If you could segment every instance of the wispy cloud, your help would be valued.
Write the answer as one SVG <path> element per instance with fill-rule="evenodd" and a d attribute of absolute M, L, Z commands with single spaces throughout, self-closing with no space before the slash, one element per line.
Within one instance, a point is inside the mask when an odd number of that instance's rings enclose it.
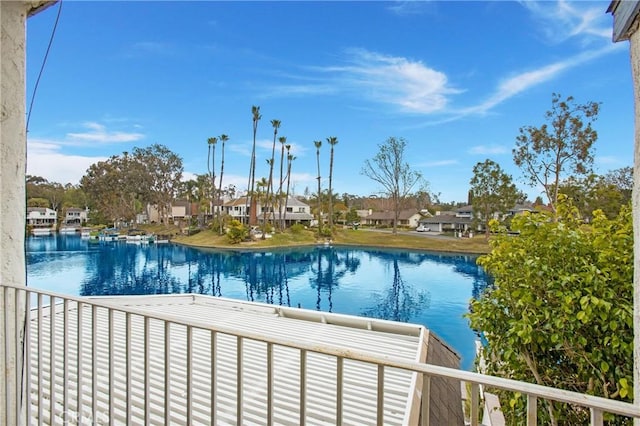
<path fill-rule="evenodd" d="M 429 114 L 441 111 L 447 107 L 450 95 L 462 92 L 450 86 L 446 73 L 428 67 L 420 61 L 373 52 L 363 49 L 351 49 L 347 52 L 347 65 L 339 67 L 328 68 L 327 71 L 336 72 L 338 81 L 348 90 L 353 89 L 375 101 L 395 105 L 402 111 L 423 114 Z"/>
<path fill-rule="evenodd" d="M 435 3 L 430 1 L 418 0 L 398 0 L 390 3 L 390 5 L 386 8 L 393 13 L 400 16 L 417 15 L 423 14 L 427 12 L 431 12 L 435 7 Z"/>
<path fill-rule="evenodd" d="M 542 31 L 547 39 L 554 44 L 563 42 L 569 39 L 576 38 L 583 44 L 599 39 L 605 39 L 609 41 L 611 37 L 611 26 L 609 17 L 603 12 L 601 3 L 579 2 L 569 2 L 565 0 L 560 0 L 556 2 L 523 0 L 519 3 L 529 10 L 536 21 L 538 29 Z"/>
<path fill-rule="evenodd" d="M 506 147 L 497 145 L 485 146 L 487 145 L 479 145 L 470 148 L 468 152 L 469 154 L 480 155 L 498 155 L 506 153 L 510 151 Z"/>
<path fill-rule="evenodd" d="M 454 165 L 459 164 L 459 161 L 454 159 L 450 159 L 448 160 L 442 160 L 423 163 L 422 163 L 418 166 L 422 167 L 442 167 Z"/>
<path fill-rule="evenodd" d="M 134 142 L 142 139 L 146 136 L 142 133 L 136 132 L 110 131 L 107 130 L 106 126 L 96 122 L 86 122 L 82 125 L 88 130 L 84 132 L 72 133 L 67 133 L 66 138 L 70 144 L 81 142 L 87 143 L 89 142 L 93 143 L 97 142 L 103 144 L 129 142 Z"/>
<path fill-rule="evenodd" d="M 463 109 L 460 111 L 463 115 L 478 113 L 482 114 L 487 112 L 499 104 L 535 86 L 554 79 L 567 70 L 574 68 L 586 62 L 613 52 L 624 46 L 611 44 L 599 49 L 582 52 L 567 59 L 527 71 L 522 72 L 506 79 L 499 83 L 494 92 L 484 101 L 478 105 Z"/>

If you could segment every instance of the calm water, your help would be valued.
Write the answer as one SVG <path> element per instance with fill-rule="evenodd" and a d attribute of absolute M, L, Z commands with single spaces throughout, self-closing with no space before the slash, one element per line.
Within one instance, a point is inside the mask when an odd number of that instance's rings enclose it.
<path fill-rule="evenodd" d="M 475 265 L 475 256 L 438 254 L 412 251 L 368 248 L 317 247 L 258 252 L 215 251 L 172 245 L 139 245 L 122 242 L 90 242 L 77 236 L 58 235 L 49 237 L 30 237 L 27 241 L 28 286 L 74 295 L 93 295 L 197 293 L 347 314 L 360 315 L 423 324 L 442 338 L 462 355 L 462 368 L 470 369 L 473 364 L 475 335 L 463 315 L 468 309 L 469 300 L 486 286 L 487 278 L 482 269 Z"/>

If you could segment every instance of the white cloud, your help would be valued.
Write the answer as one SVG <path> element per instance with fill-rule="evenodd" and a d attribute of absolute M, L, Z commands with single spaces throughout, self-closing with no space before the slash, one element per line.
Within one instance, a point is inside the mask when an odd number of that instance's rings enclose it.
<path fill-rule="evenodd" d="M 611 27 L 609 15 L 603 13 L 602 4 L 587 2 L 570 2 L 562 0 L 556 2 L 527 0 L 519 2 L 530 11 L 537 24 L 537 28 L 543 31 L 548 40 L 554 43 L 560 43 L 572 38 L 577 38 L 583 43 L 605 39 L 610 43 L 611 33 Z"/>
<path fill-rule="evenodd" d="M 428 67 L 420 61 L 413 61 L 406 58 L 386 55 L 368 51 L 364 49 L 351 49 L 347 51 L 351 65 L 331 69 L 339 74 L 339 79 L 345 87 L 357 88 L 359 93 L 363 93 L 375 101 L 396 105 L 403 111 L 424 114 L 429 114 L 443 111 L 447 106 L 449 99 L 449 95 L 461 92 L 450 86 L 446 74 Z M 363 87 L 366 91 L 362 92 Z"/>
<path fill-rule="evenodd" d="M 142 133 L 134 132 L 108 131 L 104 125 L 96 122 L 86 122 L 82 124 L 89 131 L 76 133 L 67 133 L 66 137 L 69 143 L 97 142 L 100 143 L 110 143 L 133 142 L 144 138 L 146 136 Z"/>
<path fill-rule="evenodd" d="M 530 88 L 551 80 L 567 70 L 578 66 L 586 62 L 607 54 L 611 53 L 624 46 L 620 45 L 611 44 L 599 49 L 586 51 L 573 56 L 565 60 L 546 65 L 542 67 L 528 71 L 522 72 L 504 80 L 499 84 L 493 94 L 485 101 L 478 105 L 461 110 L 462 115 L 466 115 L 476 113 L 486 113 L 497 105 L 522 92 Z"/>
<path fill-rule="evenodd" d="M 27 146 L 27 174 L 44 177 L 51 182 L 55 182 L 63 184 L 71 183 L 75 185 L 79 184 L 80 180 L 90 166 L 97 162 L 106 160 L 106 157 L 97 157 L 74 155 L 69 155 L 61 153 L 62 145 L 56 141 L 37 139 L 29 139 Z"/>
<path fill-rule="evenodd" d="M 419 166 L 424 167 L 441 167 L 459 164 L 459 161 L 454 159 L 449 159 L 451 160 L 445 160 L 435 161 L 423 163 Z"/>
<path fill-rule="evenodd" d="M 478 145 L 480 146 L 475 146 L 470 148 L 468 152 L 471 154 L 484 155 L 491 155 L 504 154 L 510 151 L 506 147 L 502 146 L 494 145 L 488 146 L 482 145 Z"/>

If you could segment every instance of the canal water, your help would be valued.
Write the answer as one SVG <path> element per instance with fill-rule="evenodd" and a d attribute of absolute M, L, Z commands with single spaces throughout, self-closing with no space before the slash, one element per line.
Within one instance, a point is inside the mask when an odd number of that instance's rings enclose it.
<path fill-rule="evenodd" d="M 458 255 L 390 249 L 325 246 L 275 250 L 265 252 L 200 249 L 170 244 L 133 244 L 125 242 L 93 242 L 72 234 L 42 237 L 28 237 L 27 242 L 27 282 L 30 287 L 81 296 L 186 293 L 195 293 L 302 308 L 423 324 L 451 345 L 462 357 L 462 368 L 472 370 L 476 335 L 470 328 L 464 314 L 468 311 L 469 301 L 486 287 L 488 278 L 471 255 Z"/>

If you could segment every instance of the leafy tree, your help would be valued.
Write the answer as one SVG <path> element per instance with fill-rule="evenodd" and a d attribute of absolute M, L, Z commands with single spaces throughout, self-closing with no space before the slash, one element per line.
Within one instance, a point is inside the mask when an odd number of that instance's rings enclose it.
<path fill-rule="evenodd" d="M 94 222 L 98 217 L 103 224 L 105 220 L 115 223 L 122 221 L 130 221 L 135 218 L 136 208 L 144 198 L 144 194 L 148 189 L 147 183 L 149 182 L 145 168 L 125 151 L 122 156 L 115 155 L 104 161 L 92 164 L 81 179 L 80 186 L 89 198 L 89 206 L 93 214 L 91 216 Z"/>
<path fill-rule="evenodd" d="M 45 198 L 33 197 L 35 198 L 29 198 L 27 201 L 27 207 L 49 208 L 50 204 L 49 200 Z"/>
<path fill-rule="evenodd" d="M 338 142 L 338 138 L 333 136 L 326 139 L 327 143 L 331 146 L 330 153 L 329 183 L 329 227 L 332 233 L 333 231 L 333 211 L 334 207 L 333 204 L 332 183 L 333 173 L 334 151 L 334 147 Z"/>
<path fill-rule="evenodd" d="M 397 224 L 402 202 L 411 191 L 414 186 L 423 180 L 421 173 L 410 168 L 409 164 L 405 162 L 404 153 L 405 155 L 406 141 L 402 138 L 389 137 L 385 143 L 379 145 L 379 151 L 371 160 L 367 159 L 361 173 L 381 185 L 385 194 L 392 199 L 394 210 L 393 234 L 397 233 Z"/>
<path fill-rule="evenodd" d="M 576 104 L 574 98 L 570 96 L 563 100 L 559 94 L 553 93 L 552 98 L 552 108 L 545 113 L 546 123 L 539 127 L 527 126 L 520 128 L 520 133 L 516 140 L 516 147 L 512 151 L 515 164 L 522 169 L 525 178 L 531 186 L 541 185 L 554 212 L 558 199 L 558 190 L 561 180 L 568 175 L 585 175 L 590 173 L 593 160 L 593 152 L 592 147 L 597 139 L 597 133 L 592 127 L 592 123 L 597 119 L 600 103 L 590 102 L 583 104 Z"/>
<path fill-rule="evenodd" d="M 608 172 L 604 177 L 605 183 L 613 185 L 621 192 L 625 203 L 631 200 L 631 198 L 633 187 L 633 167 L 624 167 L 622 168 L 613 170 Z"/>
<path fill-rule="evenodd" d="M 135 160 L 137 163 L 136 167 L 143 171 L 141 180 L 144 184 L 143 200 L 157 206 L 161 222 L 167 224 L 169 212 L 171 208 L 171 204 L 177 194 L 181 184 L 183 168 L 182 159 L 176 154 L 169 150 L 165 145 L 155 144 L 145 148 L 134 148 L 133 152 Z"/>
<path fill-rule="evenodd" d="M 501 235 L 491 241 L 492 252 L 480 258 L 479 263 L 495 278 L 494 286 L 472 302 L 469 317 L 473 328 L 483 332 L 487 342 L 483 349 L 487 373 L 564 389 L 632 402 L 633 319 L 633 247 L 632 216 L 630 206 L 622 210 L 613 221 L 598 212 L 589 226 L 582 224 L 574 207 L 559 202 L 556 222 L 550 213 L 529 214 L 513 218 L 512 227 L 520 231 L 519 237 Z M 547 402 L 539 405 L 538 415 L 543 424 L 588 424 L 589 412 L 569 405 Z M 526 402 L 522 396 L 501 392 L 501 407 L 513 425 L 523 418 Z M 621 423 L 620 419 L 609 417 L 608 422 Z"/>
<path fill-rule="evenodd" d="M 475 216 L 479 220 L 485 225 L 486 236 L 489 237 L 489 222 L 497 214 L 503 214 L 515 205 L 518 198 L 518 191 L 516 187 L 512 182 L 511 176 L 504 172 L 497 163 L 489 159 L 478 163 L 473 167 L 473 176 L 470 181 L 472 196 L 472 204 Z"/>
<path fill-rule="evenodd" d="M 602 210 L 608 218 L 613 218 L 617 216 L 621 208 L 630 202 L 631 198 L 631 188 L 626 185 L 623 180 L 618 180 L 618 176 L 615 171 L 603 176 L 591 174 L 583 178 L 575 177 L 571 177 L 561 182 L 558 192 L 567 196 L 578 209 L 582 217 L 587 220 L 591 219 L 593 211 L 598 210 Z"/>

